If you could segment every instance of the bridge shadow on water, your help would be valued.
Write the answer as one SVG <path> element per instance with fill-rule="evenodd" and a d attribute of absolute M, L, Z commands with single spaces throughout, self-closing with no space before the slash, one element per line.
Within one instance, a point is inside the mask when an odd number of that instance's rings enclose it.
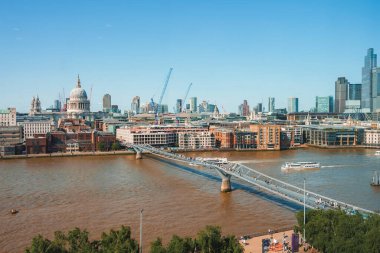
<path fill-rule="evenodd" d="M 290 210 L 294 212 L 298 211 L 303 210 L 303 205 L 295 203 L 286 199 L 281 198 L 269 192 L 262 191 L 257 187 L 253 185 L 251 186 L 247 185 L 248 183 L 235 182 L 237 178 L 232 176 L 231 181 L 232 191 L 237 190 L 241 190 L 265 200 Z M 216 182 L 221 182 L 221 177 L 217 176 L 192 168 L 186 166 L 170 160 L 151 155 L 148 157 L 170 165 L 192 174 L 195 174 Z"/>

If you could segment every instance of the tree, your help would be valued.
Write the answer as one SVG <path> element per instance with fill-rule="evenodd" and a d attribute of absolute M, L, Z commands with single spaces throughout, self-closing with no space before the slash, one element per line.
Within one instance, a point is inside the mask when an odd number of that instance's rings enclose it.
<path fill-rule="evenodd" d="M 139 251 L 139 246 L 136 240 L 132 239 L 131 236 L 131 231 L 130 227 L 122 226 L 121 229 L 116 231 L 112 230 L 108 233 L 110 234 L 103 233 L 102 236 L 100 243 L 102 252 L 107 253 L 119 252 L 132 253 L 138 253 Z"/>
<path fill-rule="evenodd" d="M 306 214 L 306 241 L 321 252 L 352 253 L 357 252 L 380 253 L 380 241 L 378 237 L 380 233 L 380 217 L 376 214 L 365 217 L 359 214 L 351 215 L 339 210 L 309 210 Z M 303 211 L 296 214 L 298 225 L 296 231 L 303 231 Z"/>
<path fill-rule="evenodd" d="M 167 253 L 185 253 L 192 252 L 194 248 L 195 245 L 192 239 L 190 238 L 182 238 L 176 235 L 173 235 L 173 236 L 167 247 Z"/>
<path fill-rule="evenodd" d="M 150 247 L 150 253 L 166 253 L 166 249 L 165 248 L 162 244 L 162 240 L 161 238 L 157 238 L 155 241 L 151 242 Z"/>
<path fill-rule="evenodd" d="M 120 143 L 117 141 L 116 141 L 112 144 L 111 149 L 114 150 L 119 150 L 120 148 Z"/>
<path fill-rule="evenodd" d="M 103 142 L 98 142 L 97 146 L 97 150 L 100 151 L 105 151 L 105 143 Z"/>

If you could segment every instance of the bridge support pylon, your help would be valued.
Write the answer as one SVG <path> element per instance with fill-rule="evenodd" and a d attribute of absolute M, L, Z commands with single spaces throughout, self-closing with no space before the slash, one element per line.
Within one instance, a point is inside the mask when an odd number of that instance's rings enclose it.
<path fill-rule="evenodd" d="M 232 190 L 231 187 L 230 176 L 229 176 L 225 178 L 222 178 L 221 191 L 222 192 L 230 192 Z"/>
<path fill-rule="evenodd" d="M 142 151 L 138 150 L 136 150 L 136 160 L 141 159 L 142 159 Z"/>
<path fill-rule="evenodd" d="M 221 188 L 221 192 L 229 192 L 233 189 L 231 187 L 231 183 L 230 181 L 231 175 L 226 174 L 223 172 L 217 169 L 218 174 L 219 174 L 222 179 Z"/>

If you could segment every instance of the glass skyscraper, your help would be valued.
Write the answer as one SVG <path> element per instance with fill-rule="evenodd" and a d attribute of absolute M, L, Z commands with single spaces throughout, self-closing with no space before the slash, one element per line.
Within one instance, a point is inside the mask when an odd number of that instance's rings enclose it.
<path fill-rule="evenodd" d="M 365 57 L 364 62 L 364 66 L 362 69 L 362 84 L 361 105 L 363 112 L 372 112 L 372 69 L 376 67 L 377 67 L 377 56 L 374 52 L 373 48 L 369 48 L 367 51 L 367 55 Z"/>
<path fill-rule="evenodd" d="M 337 81 L 335 83 L 335 112 L 338 113 L 343 113 L 345 110 L 345 106 L 347 98 L 348 80 L 344 77 L 339 77 Z"/>
<path fill-rule="evenodd" d="M 320 97 L 317 96 L 316 99 L 316 111 L 322 113 L 329 113 L 333 112 L 333 98 L 332 96 Z"/>
<path fill-rule="evenodd" d="M 196 113 L 198 108 L 197 108 L 198 106 L 197 101 L 197 97 L 191 97 L 189 100 L 190 108 L 190 110 L 192 113 Z"/>
<path fill-rule="evenodd" d="M 176 104 L 176 113 L 181 113 L 183 109 L 183 105 L 181 104 L 183 103 L 182 99 L 177 99 Z"/>
<path fill-rule="evenodd" d="M 348 88 L 348 100 L 361 100 L 361 93 L 362 85 L 360 84 L 353 84 L 349 83 Z"/>
<path fill-rule="evenodd" d="M 269 97 L 268 100 L 268 112 L 274 112 L 275 108 L 275 98 L 271 97 Z"/>
<path fill-rule="evenodd" d="M 297 113 L 299 110 L 299 99 L 294 97 L 290 97 L 289 99 L 288 97 L 288 113 Z"/>
<path fill-rule="evenodd" d="M 372 71 L 372 106 L 373 112 L 380 112 L 380 67 L 376 68 L 375 67 Z"/>

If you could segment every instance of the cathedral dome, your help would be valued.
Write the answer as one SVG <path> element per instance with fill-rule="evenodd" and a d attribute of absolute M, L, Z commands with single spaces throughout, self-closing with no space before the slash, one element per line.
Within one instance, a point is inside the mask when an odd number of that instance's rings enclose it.
<path fill-rule="evenodd" d="M 87 95 L 86 91 L 82 88 L 81 87 L 80 80 L 78 76 L 78 81 L 77 85 L 70 93 L 70 101 L 79 100 L 87 100 Z"/>
<path fill-rule="evenodd" d="M 73 89 L 70 93 L 70 100 L 87 100 L 87 95 L 86 91 L 82 88 L 77 87 Z"/>
<path fill-rule="evenodd" d="M 78 77 L 78 81 L 76 87 L 70 92 L 70 96 L 69 100 L 67 104 L 67 112 L 70 118 L 71 117 L 79 117 L 83 116 L 83 113 L 87 113 L 90 112 L 90 102 L 88 99 L 86 91 L 82 88 L 80 83 L 79 74 Z"/>

